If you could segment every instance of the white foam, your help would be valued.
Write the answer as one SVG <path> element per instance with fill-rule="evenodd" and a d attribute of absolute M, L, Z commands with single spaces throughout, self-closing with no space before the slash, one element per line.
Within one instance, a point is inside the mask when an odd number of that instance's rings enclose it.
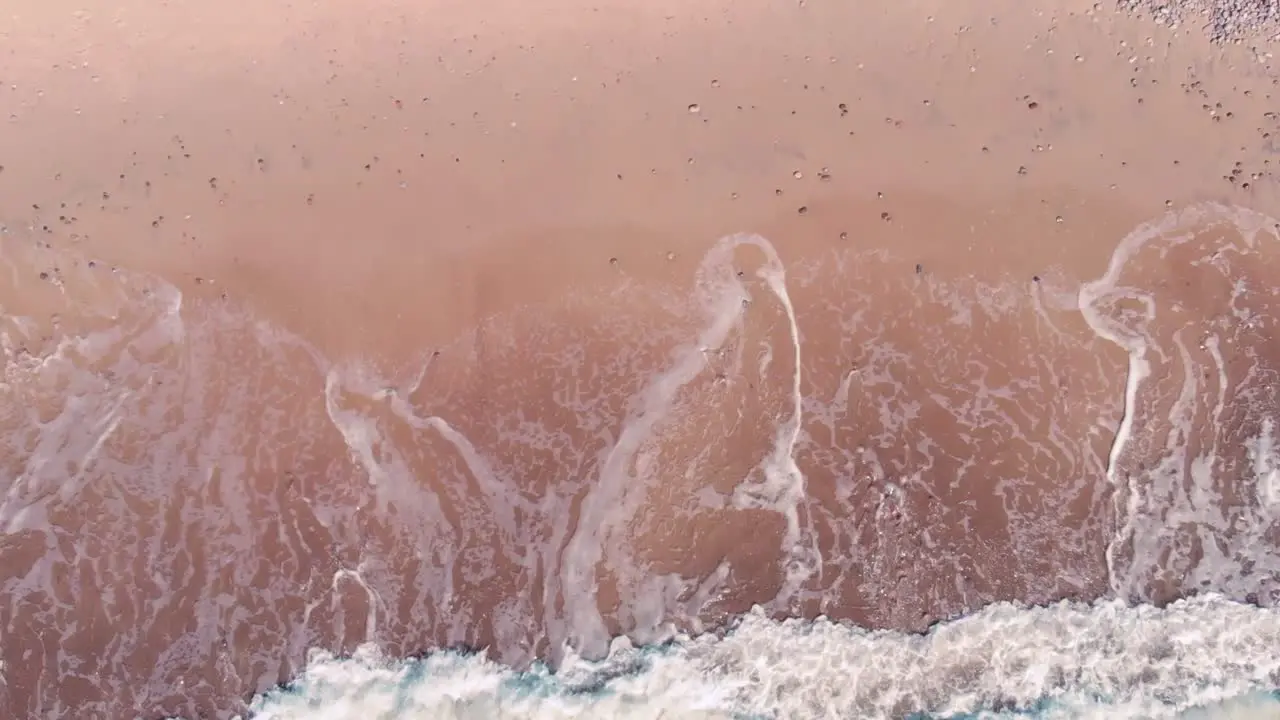
<path fill-rule="evenodd" d="M 597 567 L 608 550 L 615 562 L 626 554 L 627 539 L 618 537 L 618 530 L 640 505 L 646 488 L 643 475 L 644 452 L 659 422 L 668 417 L 681 389 L 704 372 L 707 351 L 719 350 L 739 324 L 747 294 L 732 270 L 732 251 L 736 244 L 722 243 L 708 253 L 699 270 L 697 286 L 705 315 L 705 324 L 694 341 L 676 349 L 668 366 L 650 378 L 641 392 L 632 401 L 632 409 L 611 446 L 601 453 L 597 472 L 581 504 L 580 516 L 561 556 L 560 582 L 564 598 L 566 630 L 561 641 L 591 656 L 600 656 L 608 646 L 608 633 L 597 602 Z M 638 588 L 632 587 L 628 599 L 635 604 Z M 651 628 L 650 633 L 663 632 L 658 628 Z"/>
<path fill-rule="evenodd" d="M 1078 307 L 1096 334 L 1122 348 L 1129 357 L 1122 416 L 1112 442 L 1106 473 L 1116 492 L 1117 530 L 1106 552 L 1112 590 L 1121 597 L 1148 599 L 1157 585 L 1173 582 L 1180 591 L 1213 588 L 1238 599 L 1265 591 L 1272 578 L 1280 577 L 1280 562 L 1264 549 L 1280 514 L 1275 504 L 1279 457 L 1273 439 L 1276 396 L 1265 324 L 1276 320 L 1267 304 L 1273 296 L 1274 252 L 1258 252 L 1279 222 L 1257 212 L 1216 203 L 1202 203 L 1168 214 L 1140 226 L 1118 243 L 1104 276 L 1081 287 Z M 1243 448 L 1249 455 L 1245 464 L 1236 460 Z"/>
<path fill-rule="evenodd" d="M 748 477 L 742 478 L 733 495 L 734 506 L 762 508 L 778 512 L 787 525 L 781 540 L 785 578 L 777 600 L 784 603 L 821 564 L 816 544 L 803 516 L 805 478 L 793 458 L 800 431 L 802 406 L 800 330 L 787 289 L 785 266 L 771 243 L 761 235 L 739 234 L 723 237 L 703 256 L 695 278 L 695 298 L 702 312 L 702 324 L 695 337 L 674 351 L 668 365 L 650 378 L 632 401 L 632 409 L 613 444 L 602 453 L 597 476 L 589 482 L 577 524 L 563 551 L 560 581 L 565 600 L 566 632 L 555 641 L 596 658 L 609 646 L 606 625 L 597 605 L 596 568 L 606 556 L 616 567 L 628 556 L 630 540 L 621 530 L 642 505 L 653 468 L 652 446 L 664 423 L 676 416 L 681 391 L 706 371 L 708 356 L 717 354 L 740 336 L 752 296 L 737 269 L 736 252 L 741 248 L 756 248 L 765 258 L 755 274 L 781 306 L 786 316 L 793 367 L 787 396 L 790 412 L 777 425 L 772 449 Z M 685 582 L 671 577 L 668 582 L 622 577 L 624 602 L 630 606 L 632 617 L 653 619 L 632 629 L 632 636 L 651 641 L 669 636 L 672 630 L 663 620 L 670 609 L 671 585 Z M 761 348 L 758 371 L 763 375 L 775 359 L 771 345 Z"/>
<path fill-rule="evenodd" d="M 786 287 L 786 273 L 782 262 L 773 246 L 761 236 L 741 235 L 727 239 L 734 245 L 754 245 L 766 254 L 766 264 L 756 271 L 781 304 L 785 312 L 791 344 L 793 368 L 789 390 L 790 416 L 778 424 L 772 449 L 761 465 L 762 482 L 742 482 L 735 488 L 733 500 L 737 507 L 760 507 L 776 511 L 786 519 L 786 530 L 782 539 L 782 549 L 785 559 L 785 578 L 775 602 L 784 602 L 792 597 L 817 570 L 821 561 L 821 555 L 812 531 L 804 526 L 801 515 L 805 499 L 805 478 L 795 460 L 795 449 L 800 436 L 804 400 L 801 387 L 802 356 L 800 330 L 795 310 Z M 766 371 L 762 365 L 761 376 Z"/>
<path fill-rule="evenodd" d="M 677 637 L 669 646 L 637 648 L 607 635 L 594 589 L 596 564 L 626 551 L 625 520 L 642 499 L 646 444 L 682 389 L 706 369 L 708 350 L 726 346 L 741 332 L 748 291 L 731 264 L 733 249 L 746 245 L 765 253 L 758 278 L 785 315 L 790 346 L 765 348 L 773 373 L 785 359 L 794 363 L 770 452 L 733 494 L 736 503 L 775 510 L 787 520 L 782 552 L 788 574 L 778 604 L 821 562 L 803 516 L 805 479 L 792 458 L 802 420 L 800 330 L 788 293 L 783 265 L 764 237 L 745 235 L 725 239 L 706 257 L 697 282 L 707 310 L 704 325 L 635 396 L 634 411 L 604 456 L 558 573 L 568 629 L 547 621 L 547 636 L 602 659 L 592 662 L 570 653 L 555 673 L 540 668 L 523 674 L 473 655 L 440 653 L 418 661 L 387 661 L 369 645 L 348 660 L 317 652 L 292 690 L 260 696 L 253 707 L 262 718 L 435 717 L 870 718 L 922 713 L 1000 717 L 1021 709 L 1037 717 L 1169 717 L 1234 698 L 1230 718 L 1273 704 L 1266 694 L 1280 678 L 1280 614 L 1210 596 L 1160 610 L 1109 603 L 1028 609 L 999 604 L 922 636 L 866 631 L 824 621 L 773 622 L 757 611 L 726 636 Z M 332 591 L 367 596 L 362 638 L 376 640 L 396 593 L 436 597 L 443 616 L 465 617 L 451 611 L 454 557 L 451 529 L 435 497 L 412 482 L 414 442 L 399 442 L 387 430 L 394 420 L 413 431 L 438 436 L 455 449 L 516 549 L 527 543 L 512 517 L 531 507 L 514 494 L 504 501 L 495 463 L 444 417 L 421 415 L 397 392 L 317 360 L 326 414 L 373 485 L 375 501 L 410 507 L 414 545 L 439 553 L 407 592 L 395 584 L 402 580 L 370 559 L 332 574 Z M 181 295 L 158 286 L 137 291 L 157 304 L 135 327 L 87 331 L 38 356 L 41 372 L 57 373 L 68 352 L 93 360 L 110 354 L 70 343 L 128 343 L 121 366 L 132 385 L 117 383 L 91 405 L 68 392 L 66 406 L 32 457 L 32 472 L 0 499 L 0 530 L 47 525 L 40 512 L 41 473 L 61 477 L 52 462 L 76 458 L 79 481 L 121 421 L 146 419 L 133 390 L 150 389 L 144 356 L 171 352 L 170 365 L 203 381 L 221 360 L 211 329 L 181 325 Z M 1080 302 L 1095 329 L 1131 354 L 1125 407 L 1136 408 L 1154 354 L 1165 352 L 1187 359 L 1197 338 L 1177 335 L 1160 347 L 1149 331 L 1103 314 L 1103 303 L 1122 297 L 1142 303 L 1150 320 L 1158 309 L 1147 294 L 1119 284 L 1121 271 L 1141 246 L 1188 219 L 1142 227 L 1121 245 L 1105 278 L 1086 287 Z M 168 395 L 160 406 L 190 406 L 192 418 L 210 418 L 157 441 L 155 468 L 198 466 L 208 485 L 221 486 L 216 521 L 230 527 L 250 516 L 234 465 L 244 460 L 226 438 L 242 416 L 206 412 L 198 382 L 194 400 Z M 670 578 L 640 578 L 628 589 L 637 626 L 655 627 L 668 620 Z M 1279 470 L 1272 422 L 1248 446 L 1262 499 L 1275 498 Z M 1122 536 L 1164 542 L 1145 507 L 1152 496 L 1130 484 Z M 1179 388 L 1171 420 L 1189 427 L 1201 390 L 1188 375 Z M 1225 388 L 1229 334 L 1202 340 Z M 1133 415 L 1127 412 L 1111 452 L 1111 477 L 1135 432 Z M 346 504 L 316 511 L 319 522 L 352 527 Z M 1180 513 L 1214 508 L 1217 497 L 1178 497 Z M 1212 463 L 1191 457 L 1189 476 L 1198 480 L 1212 473 Z M 1216 422 L 1230 405 L 1219 391 L 1205 415 Z M 0 340 L 11 343 L 27 336 L 17 315 Z M 184 647 L 176 643 L 156 667 L 183 663 Z M 172 350 L 186 334 L 207 345 L 183 354 Z M 224 332 L 269 332 L 244 317 Z M 51 583 L 47 567 L 23 580 L 36 589 Z M 232 543 L 249 532 L 210 532 L 211 542 Z M 239 408 L 262 404 L 240 400 L 255 390 L 250 384 L 235 388 Z M 1272 509 L 1246 519 L 1264 530 Z M 283 352 L 275 341 L 260 343 L 262 355 Z M 704 598 L 723 573 L 708 579 L 695 597 Z M 1214 567 L 1230 567 L 1238 558 L 1213 556 Z M 227 557 L 252 556 L 239 547 L 219 550 Z M 1202 512 L 1188 517 L 1207 524 L 1222 520 Z M 849 395 L 852 372 L 842 380 L 839 398 Z M 302 647 L 307 637 L 297 630 L 289 647 Z M 56 493 L 75 494 L 77 481 L 56 488 Z M 1241 324 L 1256 319 L 1232 305 Z M 1198 481 L 1188 491 L 1204 491 L 1211 483 Z M 26 371 L 16 360 L 5 372 Z M 247 574 L 249 563 L 231 563 Z"/>
<path fill-rule="evenodd" d="M 1127 606 L 1117 601 L 1029 608 L 1002 603 L 920 635 L 864 630 L 827 621 L 772 621 L 756 610 L 725 636 L 681 637 L 664 648 L 633 648 L 624 640 L 615 641 L 607 658 L 595 663 L 569 657 L 557 674 L 539 667 L 522 674 L 472 655 L 438 653 L 419 660 L 387 662 L 368 646 L 346 660 L 315 652 L 305 673 L 290 687 L 260 696 L 250 705 L 257 720 L 400 718 L 782 718 L 999 717 L 1083 718 L 1274 717 L 1280 706 L 1269 694 L 1280 675 L 1280 613 L 1207 595 L 1160 608 Z"/>

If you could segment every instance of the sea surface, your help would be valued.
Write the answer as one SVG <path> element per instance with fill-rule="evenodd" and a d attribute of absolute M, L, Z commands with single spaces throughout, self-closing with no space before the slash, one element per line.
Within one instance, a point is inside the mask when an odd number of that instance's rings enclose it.
<path fill-rule="evenodd" d="M 1175 209 L 1121 236 L 1099 277 L 1075 278 L 1053 268 L 1022 278 L 975 266 L 922 267 L 907 245 L 784 259 L 785 240 L 746 233 L 711 241 L 684 284 L 612 283 L 495 316 L 400 367 L 371 358 L 337 359 L 215 289 L 195 297 L 172 282 L 38 243 L 25 228 L 5 227 L 0 241 L 0 707 L 26 718 L 1043 718 L 1280 717 L 1280 458 L 1276 435 L 1280 404 L 1280 222 L 1247 209 L 1209 203 Z"/>
<path fill-rule="evenodd" d="M 1001 603 L 921 635 L 868 631 L 827 621 L 774 621 L 751 613 L 724 636 L 682 637 L 664 646 L 636 647 L 621 639 L 605 659 L 594 663 L 573 658 L 554 673 L 543 667 L 519 673 L 472 654 L 445 652 L 407 661 L 388 661 L 371 646 L 343 659 L 317 651 L 301 679 L 255 699 L 252 717 L 267 718 L 841 718 L 1280 718 L 1280 695 L 1274 690 L 1280 667 L 1276 645 L 1280 614 L 1206 595 L 1163 608 L 1128 607 L 1116 601 L 1031 608 Z"/>

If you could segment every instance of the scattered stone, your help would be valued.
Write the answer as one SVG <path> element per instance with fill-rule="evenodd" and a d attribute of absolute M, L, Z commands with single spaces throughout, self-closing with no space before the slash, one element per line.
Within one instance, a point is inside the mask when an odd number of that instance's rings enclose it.
<path fill-rule="evenodd" d="M 1280 37 L 1280 4 L 1274 0 L 1116 0 L 1117 7 L 1122 11 L 1148 17 L 1158 24 L 1170 27 L 1191 24 L 1201 26 L 1211 42 L 1218 44 L 1236 43 L 1254 39 L 1274 40 Z"/>

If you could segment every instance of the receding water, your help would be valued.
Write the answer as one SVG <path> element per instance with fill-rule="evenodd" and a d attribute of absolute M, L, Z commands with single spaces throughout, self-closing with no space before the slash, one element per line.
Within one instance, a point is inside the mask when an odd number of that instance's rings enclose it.
<path fill-rule="evenodd" d="M 999 277 L 972 267 L 928 269 L 894 250 L 849 248 L 785 261 L 769 238 L 743 233 L 711 243 L 685 287 L 619 282 L 491 317 L 405 367 L 334 357 L 230 299 L 187 299 L 174 283 L 2 236 L 0 335 L 5 361 L 0 412 L 1 703 L 31 717 L 538 717 L 765 718 L 926 717 L 1275 717 L 1279 655 L 1276 414 L 1277 222 L 1247 210 L 1205 203 L 1169 213 L 1121 238 L 1102 277 Z"/>

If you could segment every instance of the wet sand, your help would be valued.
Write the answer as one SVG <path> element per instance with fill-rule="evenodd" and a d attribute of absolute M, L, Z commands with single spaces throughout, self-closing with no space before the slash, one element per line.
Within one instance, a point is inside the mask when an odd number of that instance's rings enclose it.
<path fill-rule="evenodd" d="M 458 3 L 231 7 L 183 2 L 85 12 L 65 3 L 26 8 L 1 20 L 0 220 L 4 222 L 3 504 L 0 703 L 15 717 L 224 717 L 300 668 L 310 645 L 348 651 L 369 640 L 398 655 L 455 645 L 486 647 L 506 663 L 558 657 L 562 642 L 596 655 L 616 633 L 651 642 L 676 629 L 713 630 L 749 607 L 916 631 L 1003 598 L 1036 603 L 1109 595 L 1154 602 L 1203 589 L 1274 604 L 1271 512 L 1259 482 L 1275 358 L 1269 330 L 1277 267 L 1265 217 L 1253 236 L 1230 211 L 1203 211 L 1209 201 L 1275 215 L 1276 71 L 1246 43 L 1219 49 L 1193 30 L 1172 30 L 1078 2 L 918 3 L 869 10 L 800 3 Z M 1118 247 L 1141 225 L 1184 210 L 1185 243 L 1148 242 L 1101 287 Z M 1139 365 L 1149 382 L 1127 397 Z"/>

